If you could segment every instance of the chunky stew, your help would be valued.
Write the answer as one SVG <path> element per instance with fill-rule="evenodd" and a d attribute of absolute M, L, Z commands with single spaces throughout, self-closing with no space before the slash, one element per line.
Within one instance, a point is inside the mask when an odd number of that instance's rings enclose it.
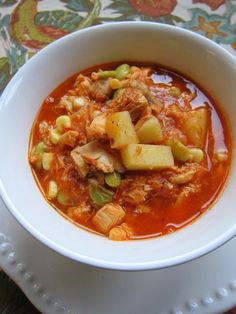
<path fill-rule="evenodd" d="M 223 187 L 229 170 L 231 158 L 231 138 L 224 116 L 214 102 L 194 83 L 179 74 L 155 65 L 126 63 L 120 64 L 114 63 L 94 67 L 71 77 L 54 90 L 43 102 L 32 128 L 29 152 L 29 159 L 35 179 L 46 199 L 51 205 L 81 227 L 106 236 L 112 240 L 125 240 L 159 236 L 173 232 L 196 219 L 213 204 Z"/>

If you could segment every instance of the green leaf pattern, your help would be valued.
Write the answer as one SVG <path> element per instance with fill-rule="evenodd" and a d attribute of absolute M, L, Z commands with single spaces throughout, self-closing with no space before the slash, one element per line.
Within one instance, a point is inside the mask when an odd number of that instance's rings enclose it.
<path fill-rule="evenodd" d="M 77 28 L 82 19 L 82 17 L 75 13 L 68 11 L 59 10 L 55 10 L 53 11 L 45 11 L 37 13 L 36 17 L 35 18 L 35 25 L 38 26 L 49 26 L 53 27 L 57 29 L 62 29 L 69 33 L 75 31 Z"/>

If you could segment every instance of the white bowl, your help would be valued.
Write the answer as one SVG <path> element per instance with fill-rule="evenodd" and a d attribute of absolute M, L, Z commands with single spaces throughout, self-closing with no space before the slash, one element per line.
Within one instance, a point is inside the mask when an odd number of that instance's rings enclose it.
<path fill-rule="evenodd" d="M 236 59 L 221 47 L 201 36 L 179 28 L 160 24 L 137 22 L 125 22 L 121 23 L 112 23 L 75 32 L 56 41 L 42 50 L 21 68 L 8 85 L 1 98 L 0 107 L 0 143 L 1 151 L 0 174 L 0 186 L 1 196 L 12 214 L 35 237 L 54 250 L 72 259 L 100 267 L 123 270 L 141 270 L 165 267 L 185 262 L 207 253 L 221 245 L 236 234 L 236 218 L 235 195 L 236 180 L 235 161 L 233 160 L 231 172 L 224 191 L 214 206 L 195 222 L 174 233 L 167 236 L 145 240 L 121 242 L 114 242 L 79 228 L 60 215 L 51 207 L 46 202 L 38 188 L 32 175 L 28 160 L 28 143 L 32 123 L 45 97 L 57 86 L 72 74 L 92 66 L 113 61 L 145 61 L 157 63 L 177 70 L 187 75 L 202 86 L 220 105 L 227 116 L 233 135 L 235 144 L 236 131 Z"/>

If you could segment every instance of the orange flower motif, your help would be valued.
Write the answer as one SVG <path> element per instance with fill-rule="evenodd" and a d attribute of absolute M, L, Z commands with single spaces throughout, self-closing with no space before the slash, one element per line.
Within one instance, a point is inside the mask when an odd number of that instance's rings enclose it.
<path fill-rule="evenodd" d="M 142 14 L 148 16 L 153 16 L 157 17 L 167 15 L 171 13 L 174 9 L 178 1 L 174 0 L 129 0 L 129 4 L 137 11 Z"/>
<path fill-rule="evenodd" d="M 202 3 L 206 4 L 213 10 L 215 10 L 219 8 L 219 6 L 220 6 L 225 3 L 225 0 L 193 0 L 193 3 Z"/>
<path fill-rule="evenodd" d="M 213 36 L 216 35 L 224 37 L 226 36 L 226 34 L 218 29 L 218 28 L 221 23 L 220 21 L 216 21 L 208 22 L 203 16 L 199 16 L 198 19 L 199 25 L 192 28 L 192 30 L 197 31 L 201 30 L 205 33 L 208 38 L 213 39 Z"/>

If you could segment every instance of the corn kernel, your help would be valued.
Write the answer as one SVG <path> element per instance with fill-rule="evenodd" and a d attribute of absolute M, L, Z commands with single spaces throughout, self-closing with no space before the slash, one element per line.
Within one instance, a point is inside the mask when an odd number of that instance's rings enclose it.
<path fill-rule="evenodd" d="M 66 115 L 61 115 L 63 116 L 59 116 L 56 120 L 56 125 L 59 132 L 60 130 L 60 132 L 65 130 L 66 129 L 71 127 L 71 122 L 70 117 Z"/>
<path fill-rule="evenodd" d="M 118 89 L 122 87 L 122 83 L 117 79 L 113 78 L 115 79 L 110 79 L 109 82 L 110 87 L 113 89 Z"/>
<path fill-rule="evenodd" d="M 228 156 L 228 155 L 227 151 L 223 149 L 219 149 L 216 154 L 216 157 L 219 162 L 223 162 L 227 160 Z"/>
<path fill-rule="evenodd" d="M 58 143 L 60 139 L 60 135 L 57 130 L 58 129 L 51 129 L 49 132 L 49 137 L 50 141 L 54 144 L 57 144 Z"/>
<path fill-rule="evenodd" d="M 51 168 L 53 160 L 53 153 L 43 153 L 42 158 L 42 165 L 43 169 L 48 171 Z"/>
<path fill-rule="evenodd" d="M 47 197 L 50 199 L 52 199 L 56 197 L 58 193 L 58 187 L 56 182 L 52 180 L 50 181 L 49 182 L 48 186 L 48 190 Z"/>
<path fill-rule="evenodd" d="M 79 109 L 87 104 L 86 103 L 86 102 L 84 98 L 82 97 L 78 97 L 74 99 L 73 102 L 73 108 L 75 109 Z"/>
<path fill-rule="evenodd" d="M 191 158 L 192 156 L 192 161 L 199 163 L 203 160 L 204 156 L 204 152 L 201 149 L 197 148 L 190 148 L 189 151 L 190 149 Z"/>

